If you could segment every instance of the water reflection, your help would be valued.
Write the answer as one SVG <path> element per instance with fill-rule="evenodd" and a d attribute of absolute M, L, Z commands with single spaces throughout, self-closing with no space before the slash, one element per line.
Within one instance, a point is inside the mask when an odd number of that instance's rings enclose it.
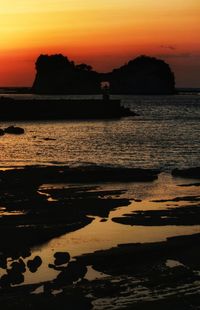
<path fill-rule="evenodd" d="M 25 281 L 25 274 L 29 273 L 40 273 L 40 267 L 42 267 L 43 262 L 40 256 L 35 256 L 32 251 L 32 254 L 30 249 L 26 249 L 23 253 L 14 254 L 13 257 L 7 257 L 4 255 L 0 255 L 0 270 L 2 269 L 0 281 L 0 288 L 7 288 L 9 287 L 23 284 Z M 52 288 L 56 288 L 63 284 L 70 284 L 77 281 L 85 276 L 87 272 L 87 267 L 76 261 L 70 260 L 70 254 L 67 252 L 55 252 L 52 258 L 54 260 L 54 264 L 49 264 L 48 266 L 49 270 L 53 270 L 56 271 L 52 279 Z M 46 292 L 48 286 L 47 282 L 44 287 Z M 42 281 L 47 281 L 46 277 Z M 32 260 L 29 258 L 34 256 Z"/>
<path fill-rule="evenodd" d="M 195 206 L 196 201 L 192 200 L 192 196 L 197 196 L 198 187 L 194 186 L 178 186 L 181 184 L 192 184 L 194 180 L 174 179 L 168 174 L 160 174 L 158 181 L 147 183 L 139 183 L 115 184 L 115 191 L 113 191 L 113 183 L 89 187 L 82 188 L 81 193 L 79 186 L 73 187 L 63 184 L 42 185 L 38 193 L 42 197 L 47 198 L 56 196 L 58 201 L 64 201 L 64 207 L 66 203 L 64 193 L 76 193 L 83 195 L 83 192 L 89 190 L 85 198 L 98 194 L 98 196 L 104 194 L 111 195 L 114 193 L 122 198 L 127 198 L 132 200 L 131 204 L 127 205 L 117 205 L 106 211 L 100 210 L 97 215 L 92 215 L 88 225 L 69 233 L 65 233 L 61 236 L 53 239 L 43 245 L 24 249 L 20 251 L 14 251 L 8 255 L 0 253 L 0 286 L 7 287 L 16 285 L 54 281 L 56 283 L 64 281 L 76 281 L 78 276 L 85 277 L 87 273 L 86 269 L 82 266 L 78 266 L 74 260 L 75 256 L 93 252 L 102 249 L 106 249 L 117 246 L 119 244 L 145 242 L 152 242 L 164 240 L 169 237 L 179 235 L 185 235 L 200 232 L 200 225 L 186 226 L 182 225 L 150 226 L 124 225 L 113 222 L 113 218 L 118 218 L 136 211 L 159 210 L 164 210 L 168 208 L 180 208 L 186 205 Z M 99 209 L 104 208 L 106 200 L 103 199 Z M 88 205 L 84 204 L 80 206 L 87 211 Z M 191 202 L 183 200 L 188 196 L 191 197 Z M 90 271 L 90 278 L 95 276 L 95 272 Z M 88 208 L 87 215 L 95 210 Z M 41 195 L 41 193 L 51 193 L 47 195 Z M 91 201 L 95 204 L 97 200 Z M 177 197 L 181 197 L 174 202 Z"/>
<path fill-rule="evenodd" d="M 112 164 L 148 168 L 161 168 L 167 170 L 178 167 L 195 166 L 199 165 L 199 155 L 200 151 L 199 134 L 200 104 L 200 96 L 160 96 L 156 97 L 152 96 L 126 96 L 122 98 L 124 104 L 129 106 L 141 116 L 139 117 L 127 118 L 116 121 L 78 121 L 56 122 L 38 122 L 36 127 L 34 122 L 24 122 L 20 125 L 26 129 L 26 134 L 22 137 L 14 137 L 2 136 L 0 140 L 1 154 L 0 165 L 5 166 L 23 166 L 29 164 L 64 164 L 81 163 Z M 15 157 L 13 157 L 13 150 L 15 150 Z"/>

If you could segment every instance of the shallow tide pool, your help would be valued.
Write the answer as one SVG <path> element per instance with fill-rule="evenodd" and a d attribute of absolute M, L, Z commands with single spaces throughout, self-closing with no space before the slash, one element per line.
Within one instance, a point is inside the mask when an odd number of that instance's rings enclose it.
<path fill-rule="evenodd" d="M 47 266 L 54 263 L 54 256 L 55 252 L 66 252 L 70 253 L 71 258 L 87 253 L 93 252 L 97 250 L 102 250 L 117 246 L 119 244 L 145 242 L 154 242 L 164 240 L 169 237 L 196 233 L 200 232 L 200 225 L 186 226 L 181 225 L 179 226 L 174 225 L 166 226 L 134 226 L 119 224 L 112 221 L 113 217 L 120 217 L 128 213 L 139 210 L 159 210 L 171 207 L 175 208 L 187 205 L 193 205 L 196 203 L 192 201 L 184 203 L 184 199 L 177 202 L 170 201 L 164 202 L 153 202 L 153 200 L 168 199 L 172 199 L 177 197 L 192 196 L 200 195 L 200 188 L 195 186 L 178 186 L 181 185 L 186 185 L 194 183 L 194 180 L 188 180 L 176 178 L 172 178 L 170 174 L 166 173 L 161 173 L 157 181 L 146 183 L 136 183 L 118 184 L 108 183 L 103 185 L 99 185 L 100 188 L 107 189 L 121 189 L 125 192 L 120 196 L 131 200 L 130 205 L 118 208 L 110 212 L 109 217 L 103 221 L 101 217 L 93 217 L 93 221 L 88 225 L 83 228 L 70 233 L 65 234 L 48 242 L 49 243 L 32 248 L 32 255 L 24 260 L 25 264 L 29 259 L 39 255 L 42 260 L 42 264 L 35 273 L 31 273 L 27 268 L 25 275 L 25 283 L 37 283 L 54 279 L 59 272 Z M 49 188 L 52 186 L 45 184 L 40 189 L 41 193 L 44 188 Z M 95 271 L 89 270 L 90 277 L 95 276 Z M 0 275 L 5 274 L 4 270 L 0 268 Z"/>

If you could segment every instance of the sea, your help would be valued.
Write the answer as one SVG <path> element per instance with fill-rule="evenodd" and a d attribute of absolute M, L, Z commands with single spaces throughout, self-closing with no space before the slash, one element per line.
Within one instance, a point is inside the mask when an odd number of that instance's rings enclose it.
<path fill-rule="evenodd" d="M 0 137 L 0 167 L 9 167 L 29 165 L 78 165 L 88 165 L 119 166 L 149 168 L 161 169 L 163 171 L 169 171 L 175 168 L 192 167 L 198 166 L 200 161 L 200 93 L 185 94 L 165 96 L 110 96 L 113 98 L 121 99 L 121 103 L 137 113 L 137 116 L 111 120 L 68 120 L 64 121 L 14 122 L 0 122 L 0 128 L 4 128 L 10 125 L 19 126 L 25 128 L 25 134 L 20 136 L 12 135 L 5 135 Z M 26 99 L 41 98 L 41 96 L 26 94 L 18 94 L 2 93 L 1 96 Z M 43 96 L 44 99 L 61 98 L 72 99 L 81 98 L 86 100 L 89 98 L 99 98 L 99 96 Z M 35 108 L 39 110 L 39 103 Z"/>
<path fill-rule="evenodd" d="M 80 229 L 53 239 L 45 244 L 36 246 L 31 249 L 32 257 L 40 256 L 43 262 L 38 272 L 33 274 L 27 270 L 24 283 L 29 284 L 52 280 L 57 276 L 58 272 L 48 267 L 53 261 L 53 252 L 58 251 L 66 251 L 70 253 L 72 259 L 77 256 L 99 250 L 105 250 L 120 244 L 163 241 L 170 237 L 191 234 L 200 232 L 200 225 L 131 226 L 115 223 L 112 218 L 122 216 L 138 210 L 157 210 L 182 206 L 186 204 L 193 206 L 195 202 L 184 202 L 184 196 L 200 196 L 199 187 L 191 184 L 197 181 L 171 177 L 171 170 L 175 168 L 200 167 L 200 93 L 189 93 L 169 96 L 110 96 L 114 98 L 121 99 L 121 103 L 135 112 L 137 116 L 111 120 L 80 120 L 24 122 L 0 122 L 0 129 L 13 125 L 23 127 L 26 133 L 22 135 L 5 135 L 0 137 L 0 169 L 30 165 L 95 165 L 117 167 L 134 167 L 160 169 L 161 173 L 156 181 L 152 182 L 130 183 L 119 183 L 97 184 L 98 190 L 124 190 L 122 197 L 130 199 L 130 205 L 121 207 L 111 211 L 105 221 L 97 215 L 90 224 Z M 19 99 L 22 97 L 27 99 L 38 98 L 41 96 L 4 93 L 0 96 L 7 96 Z M 101 277 L 101 275 L 89 265 L 86 279 L 95 279 Z M 81 98 L 86 100 L 90 98 L 99 98 L 99 96 L 56 96 L 52 98 Z M 41 193 L 53 185 L 44 184 L 40 189 Z M 162 200 L 167 198 L 168 202 L 153 203 L 155 199 Z M 68 184 L 56 184 L 58 188 L 68 187 Z M 182 197 L 179 202 L 173 203 L 175 197 Z M 6 270 L 0 269 L 0 276 L 4 274 Z M 41 108 L 36 103 L 36 110 Z M 42 96 L 46 99 L 53 97 Z"/>

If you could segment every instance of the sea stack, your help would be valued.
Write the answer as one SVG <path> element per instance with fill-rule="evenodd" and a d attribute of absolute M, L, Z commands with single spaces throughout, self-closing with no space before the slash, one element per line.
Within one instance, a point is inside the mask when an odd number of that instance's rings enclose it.
<path fill-rule="evenodd" d="M 152 95 L 157 94 L 175 94 L 175 79 L 174 74 L 171 70 L 168 64 L 162 60 L 153 57 L 145 56 L 140 56 L 128 62 L 128 63 L 117 69 L 114 69 L 110 74 L 106 74 L 109 76 L 110 88 L 110 92 L 114 94 L 148 94 Z"/>
<path fill-rule="evenodd" d="M 140 56 L 130 61 L 126 64 L 107 73 L 99 73 L 92 70 L 92 67 L 86 64 L 75 64 L 74 61 L 71 61 L 66 57 L 60 54 L 54 55 L 40 55 L 36 62 L 36 76 L 32 88 L 32 93 L 45 94 L 101 94 L 101 83 L 106 81 L 110 85 L 109 90 L 110 94 L 160 94 L 175 94 L 175 77 L 169 65 L 164 61 L 153 57 L 145 56 Z"/>
<path fill-rule="evenodd" d="M 61 54 L 54 55 L 40 55 L 37 60 L 35 65 L 36 71 L 36 76 L 32 88 L 32 93 L 43 94 L 95 94 L 101 92 L 99 76 L 98 73 L 92 70 L 92 67 L 86 64 L 76 64 Z"/>

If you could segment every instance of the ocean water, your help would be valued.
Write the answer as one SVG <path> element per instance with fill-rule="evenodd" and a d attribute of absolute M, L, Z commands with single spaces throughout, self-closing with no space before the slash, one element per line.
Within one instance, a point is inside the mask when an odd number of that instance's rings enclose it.
<path fill-rule="evenodd" d="M 82 121 L 76 120 L 61 121 L 19 122 L 0 122 L 0 128 L 4 128 L 11 124 L 23 127 L 25 130 L 25 134 L 20 136 L 6 135 L 0 137 L 0 167 L 31 165 L 34 164 L 44 164 L 48 165 L 57 164 L 65 165 L 82 164 L 92 164 L 122 166 L 149 168 L 158 168 L 164 171 L 168 171 L 176 167 L 190 167 L 199 165 L 200 157 L 200 95 L 196 94 L 186 95 L 162 96 L 113 96 L 113 98 L 120 98 L 123 105 L 128 106 L 139 115 L 138 116 L 123 118 L 116 120 L 86 120 Z M 14 97 L 23 97 L 32 98 L 41 96 L 25 95 L 11 95 Z M 61 98 L 80 98 L 80 96 L 55 96 Z M 82 98 L 95 98 L 99 96 L 86 96 Z"/>
<path fill-rule="evenodd" d="M 170 207 L 179 207 L 185 205 L 184 199 L 178 202 L 168 202 L 152 203 L 156 199 L 172 199 L 179 197 L 199 195 L 199 186 L 179 186 L 195 183 L 197 180 L 188 180 L 180 178 L 173 178 L 169 171 L 176 167 L 191 167 L 199 166 L 200 156 L 200 95 L 177 95 L 175 96 L 117 96 L 113 98 L 121 98 L 123 105 L 128 106 L 140 116 L 130 117 L 114 120 L 84 120 L 41 122 L 24 122 L 0 123 L 0 129 L 12 125 L 22 126 L 25 130 L 25 134 L 21 136 L 7 135 L 0 137 L 0 167 L 20 166 L 38 164 L 52 165 L 57 164 L 71 165 L 76 164 L 92 164 L 149 168 L 158 168 L 163 170 L 156 181 L 140 183 L 118 183 L 98 184 L 98 189 L 109 190 L 124 190 L 123 198 L 131 199 L 131 205 L 118 208 L 111 211 L 106 221 L 102 222 L 102 218 L 95 217 L 92 223 L 80 229 L 53 239 L 45 244 L 36 246 L 31 249 L 31 258 L 39 255 L 43 262 L 37 273 L 32 274 L 27 268 L 24 284 L 53 280 L 59 272 L 49 268 L 49 264 L 54 262 L 53 254 L 57 251 L 66 251 L 70 253 L 71 257 L 117 246 L 119 244 L 162 241 L 169 237 L 199 233 L 200 229 L 199 225 L 136 226 L 124 225 L 112 221 L 112 217 L 119 217 L 137 210 L 158 210 Z M 52 184 L 45 184 L 40 187 L 40 192 L 45 189 L 51 188 Z M 90 269 L 90 275 L 94 280 L 97 272 Z M 7 272 L 0 267 L 0 277 Z M 69 185 L 57 184 L 58 188 Z M 191 200 L 187 205 L 196 205 Z M 23 95 L 12 95 L 18 97 Z"/>

